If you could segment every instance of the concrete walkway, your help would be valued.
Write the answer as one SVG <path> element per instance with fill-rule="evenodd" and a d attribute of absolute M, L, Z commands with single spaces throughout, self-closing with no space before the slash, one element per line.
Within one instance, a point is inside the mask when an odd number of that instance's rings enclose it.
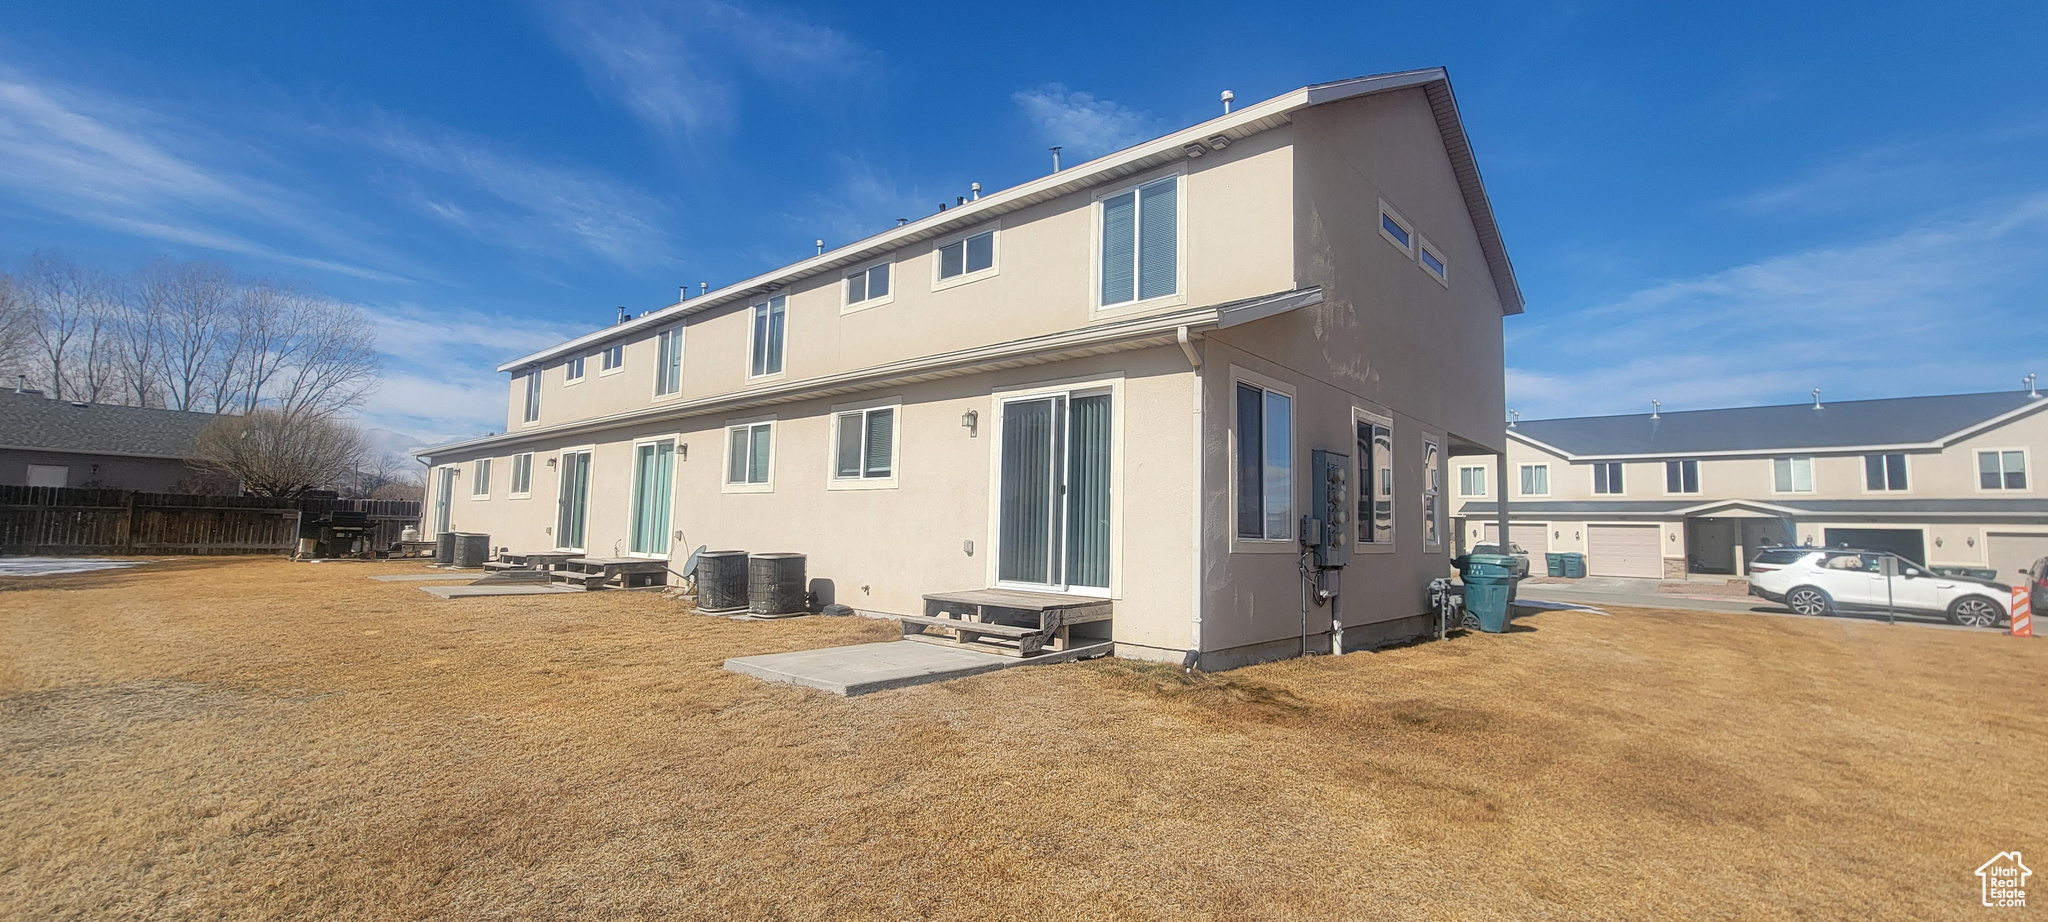
<path fill-rule="evenodd" d="M 1023 658 L 980 652 L 915 641 L 891 641 L 785 653 L 732 658 L 725 661 L 724 669 L 767 681 L 782 682 L 849 696 L 976 675 L 1018 666 L 1062 662 L 1108 654 L 1110 643 L 1079 646 L 1072 650 Z"/>
<path fill-rule="evenodd" d="M 444 599 L 503 596 L 516 596 L 567 593 L 585 593 L 585 589 L 542 584 L 513 584 L 494 585 L 424 586 L 420 590 Z"/>
<path fill-rule="evenodd" d="M 482 571 L 447 571 L 449 572 L 414 574 L 391 574 L 369 576 L 370 580 L 385 582 L 442 581 L 476 580 L 483 575 Z"/>

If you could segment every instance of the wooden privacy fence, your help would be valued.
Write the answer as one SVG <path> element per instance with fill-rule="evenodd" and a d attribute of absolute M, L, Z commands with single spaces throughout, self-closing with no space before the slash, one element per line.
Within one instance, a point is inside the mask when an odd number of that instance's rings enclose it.
<path fill-rule="evenodd" d="M 296 548 L 303 505 L 307 517 L 333 510 L 365 511 L 377 527 L 373 547 L 387 547 L 405 526 L 419 520 L 419 502 L 312 499 L 304 501 L 277 498 L 167 494 L 101 489 L 0 486 L 0 554 L 243 554 L 288 553 Z"/>

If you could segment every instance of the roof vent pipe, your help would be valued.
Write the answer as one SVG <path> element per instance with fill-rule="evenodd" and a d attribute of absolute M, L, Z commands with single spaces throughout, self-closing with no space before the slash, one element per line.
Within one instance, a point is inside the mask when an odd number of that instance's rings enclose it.
<path fill-rule="evenodd" d="M 971 184 L 971 192 L 973 200 L 978 200 L 981 196 L 981 185 L 978 181 Z"/>
<path fill-rule="evenodd" d="M 700 281 L 700 297 L 708 292 L 708 282 Z"/>
<path fill-rule="evenodd" d="M 824 243 L 821 238 L 814 241 L 817 252 L 820 256 L 824 251 Z"/>
<path fill-rule="evenodd" d="M 907 218 L 900 217 L 896 219 L 899 227 L 903 226 L 907 224 L 909 219 Z"/>
<path fill-rule="evenodd" d="M 687 284 L 679 286 L 679 302 L 687 300 L 688 294 L 688 288 Z"/>
<path fill-rule="evenodd" d="M 967 200 L 965 196 L 956 196 L 956 205 L 964 205 Z"/>
<path fill-rule="evenodd" d="M 2040 397 L 2036 384 L 2036 374 L 2030 373 L 2023 377 L 2023 382 L 2027 387 L 2030 399 L 2035 399 Z"/>
<path fill-rule="evenodd" d="M 1231 112 L 1234 95 L 1231 91 L 1226 89 L 1221 93 L 1220 97 L 1225 115 Z"/>
<path fill-rule="evenodd" d="M 26 377 L 24 373 L 17 375 L 17 382 L 14 391 L 17 394 L 23 394 L 26 389 Z"/>
<path fill-rule="evenodd" d="M 1652 400 L 1653 408 L 1653 412 L 1650 419 L 1655 420 L 1661 419 L 1661 401 L 1654 398 Z"/>
<path fill-rule="evenodd" d="M 1049 148 L 1052 156 L 1052 170 L 1056 173 L 1061 170 L 1061 162 L 1060 153 L 1063 147 L 1059 146 L 1053 146 Z"/>
<path fill-rule="evenodd" d="M 1510 419 L 1508 423 L 1508 428 L 1516 428 L 1516 424 L 1519 419 L 1519 410 L 1509 410 Z"/>
<path fill-rule="evenodd" d="M 1816 388 L 1812 390 L 1813 404 L 1813 409 L 1819 410 L 1824 408 L 1820 400 L 1820 389 Z"/>
<path fill-rule="evenodd" d="M 941 202 L 938 207 L 939 212 L 944 212 L 948 207 L 947 203 Z"/>
<path fill-rule="evenodd" d="M 618 314 L 617 319 L 617 323 L 622 324 L 628 321 L 631 315 L 622 305 L 617 308 Z"/>

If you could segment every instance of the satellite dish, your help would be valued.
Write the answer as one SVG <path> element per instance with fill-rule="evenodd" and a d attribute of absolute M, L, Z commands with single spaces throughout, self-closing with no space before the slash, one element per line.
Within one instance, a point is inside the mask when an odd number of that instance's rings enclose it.
<path fill-rule="evenodd" d="M 699 565 L 700 556 L 706 551 L 709 545 L 701 545 L 691 552 L 682 567 L 680 573 L 686 578 L 694 578 Z"/>

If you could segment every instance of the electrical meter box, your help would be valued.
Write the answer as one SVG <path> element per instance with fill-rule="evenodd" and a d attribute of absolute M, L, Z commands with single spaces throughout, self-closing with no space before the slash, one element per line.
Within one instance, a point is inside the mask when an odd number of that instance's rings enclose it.
<path fill-rule="evenodd" d="M 1349 562 L 1352 551 L 1351 529 L 1353 501 L 1350 482 L 1350 459 L 1348 455 L 1319 449 L 1312 452 L 1309 474 L 1311 489 L 1310 507 L 1303 521 L 1302 542 L 1311 548 L 1317 567 L 1341 568 Z"/>

